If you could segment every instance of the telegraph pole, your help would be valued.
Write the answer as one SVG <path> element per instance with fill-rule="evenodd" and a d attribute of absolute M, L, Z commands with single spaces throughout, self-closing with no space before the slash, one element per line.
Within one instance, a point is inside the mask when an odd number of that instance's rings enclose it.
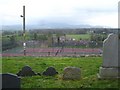
<path fill-rule="evenodd" d="M 20 16 L 23 18 L 23 36 L 24 40 L 23 44 L 24 50 L 24 56 L 26 56 L 26 48 L 25 35 L 25 6 L 23 6 L 23 15 Z"/>

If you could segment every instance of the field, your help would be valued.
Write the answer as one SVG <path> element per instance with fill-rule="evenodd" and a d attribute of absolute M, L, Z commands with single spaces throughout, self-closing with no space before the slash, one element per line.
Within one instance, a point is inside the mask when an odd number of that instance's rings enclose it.
<path fill-rule="evenodd" d="M 21 87 L 24 88 L 118 88 L 118 80 L 100 80 L 97 78 L 97 74 L 102 63 L 102 58 L 100 57 L 83 57 L 79 58 L 63 57 L 3 57 L 2 60 L 2 72 L 5 73 L 11 73 L 16 74 L 23 66 L 28 65 L 33 69 L 33 71 L 41 73 L 48 67 L 51 66 L 55 67 L 59 74 L 55 76 L 40 76 L 26 77 L 22 77 L 21 80 Z M 62 77 L 63 69 L 68 66 L 73 66 L 81 68 L 81 79 L 79 80 L 62 80 Z"/>
<path fill-rule="evenodd" d="M 81 40 L 79 39 L 85 40 L 89 40 L 90 38 L 90 34 L 78 34 L 80 35 L 74 34 L 67 34 L 66 37 L 73 38 L 76 40 Z"/>

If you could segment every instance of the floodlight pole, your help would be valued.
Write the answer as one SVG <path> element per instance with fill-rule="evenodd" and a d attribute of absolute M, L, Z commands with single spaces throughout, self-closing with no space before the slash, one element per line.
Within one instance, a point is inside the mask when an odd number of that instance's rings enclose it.
<path fill-rule="evenodd" d="M 23 6 L 23 15 L 20 16 L 23 18 L 23 34 L 24 40 L 23 44 L 24 50 L 24 56 L 26 56 L 26 48 L 25 35 L 25 6 Z"/>

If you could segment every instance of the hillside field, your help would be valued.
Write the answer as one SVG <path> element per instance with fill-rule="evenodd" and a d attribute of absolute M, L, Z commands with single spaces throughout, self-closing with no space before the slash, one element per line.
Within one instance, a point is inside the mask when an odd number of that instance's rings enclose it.
<path fill-rule="evenodd" d="M 91 35 L 89 34 L 67 34 L 66 37 L 73 38 L 76 40 L 81 40 L 79 39 L 85 40 L 89 40 Z"/>

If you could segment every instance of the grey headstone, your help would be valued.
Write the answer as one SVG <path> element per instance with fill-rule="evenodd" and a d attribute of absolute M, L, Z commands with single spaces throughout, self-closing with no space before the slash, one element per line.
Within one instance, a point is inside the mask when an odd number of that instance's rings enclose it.
<path fill-rule="evenodd" d="M 108 34 L 108 38 L 103 42 L 103 63 L 99 70 L 98 78 L 102 79 L 106 79 L 110 78 L 108 79 L 115 78 L 120 78 L 119 75 L 120 74 L 119 69 L 120 69 L 118 61 L 118 56 L 119 48 L 118 48 L 120 45 L 120 43 L 117 42 L 120 42 L 120 39 L 118 39 L 118 34 L 110 34 L 109 36 Z"/>
<path fill-rule="evenodd" d="M 5 88 L 15 88 L 20 89 L 20 78 L 15 75 L 11 74 L 0 74 L 1 77 L 2 75 L 2 86 L 3 90 Z"/>
<path fill-rule="evenodd" d="M 58 73 L 54 67 L 49 67 L 45 70 L 47 71 L 45 71 L 41 74 L 48 76 L 53 76 L 57 74 L 58 74 Z"/>
<path fill-rule="evenodd" d="M 118 67 L 118 35 L 116 34 L 110 34 L 107 39 L 103 42 L 103 65 L 101 66 L 106 67 Z"/>
<path fill-rule="evenodd" d="M 32 67 L 26 66 L 25 66 L 21 69 L 23 70 L 21 70 L 16 74 L 19 76 L 33 76 L 37 74 L 30 68 Z"/>
<path fill-rule="evenodd" d="M 2 90 L 2 74 L 0 74 L 0 90 Z"/>
<path fill-rule="evenodd" d="M 78 81 L 81 77 L 81 73 L 80 68 L 74 67 L 66 67 L 65 69 L 64 67 L 63 78 L 65 80 L 69 79 L 72 80 L 77 80 L 78 78 Z"/>

